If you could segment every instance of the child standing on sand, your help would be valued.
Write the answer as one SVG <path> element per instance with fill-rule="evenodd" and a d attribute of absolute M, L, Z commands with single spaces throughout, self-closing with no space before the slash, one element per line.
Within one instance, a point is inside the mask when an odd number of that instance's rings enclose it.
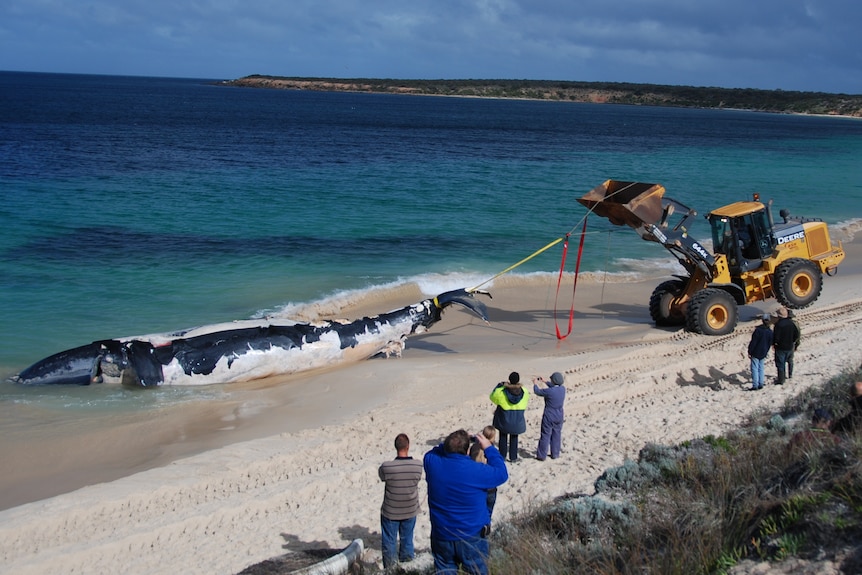
<path fill-rule="evenodd" d="M 471 458 L 480 463 L 487 463 L 481 444 L 477 441 L 474 441 L 470 448 L 469 454 Z M 487 490 L 486 502 L 489 516 L 489 522 L 496 502 L 497 492 L 497 487 Z M 496 439 L 496 430 L 492 425 L 488 425 L 483 429 L 482 434 L 493 445 Z"/>

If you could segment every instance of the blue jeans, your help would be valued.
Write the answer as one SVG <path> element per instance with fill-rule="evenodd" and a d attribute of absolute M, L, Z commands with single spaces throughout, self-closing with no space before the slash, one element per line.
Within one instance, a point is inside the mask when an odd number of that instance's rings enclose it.
<path fill-rule="evenodd" d="M 435 575 L 457 575 L 459 566 L 463 567 L 465 571 L 471 575 L 488 575 L 488 569 L 486 563 L 486 559 L 489 553 L 489 545 L 487 540 L 478 535 L 457 541 L 444 541 L 431 537 L 431 548 L 434 561 Z"/>
<path fill-rule="evenodd" d="M 392 520 L 381 515 L 382 549 L 383 563 L 384 569 L 396 563 L 396 557 L 398 561 L 405 562 L 411 561 L 414 557 L 414 551 L 413 536 L 416 519 L 415 516 L 411 518 L 403 520 Z M 399 543 L 396 556 L 396 541 Z"/>
<path fill-rule="evenodd" d="M 752 357 L 750 359 L 750 365 L 752 376 L 752 387 L 755 389 L 761 389 L 764 385 L 765 377 L 765 373 L 764 369 L 765 365 L 765 358 L 759 359 Z"/>

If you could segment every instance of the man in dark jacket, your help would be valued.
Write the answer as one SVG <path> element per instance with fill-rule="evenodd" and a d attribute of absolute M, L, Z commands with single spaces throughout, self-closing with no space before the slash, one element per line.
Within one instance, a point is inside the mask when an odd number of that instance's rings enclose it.
<path fill-rule="evenodd" d="M 765 367 L 765 360 L 772 345 L 773 336 L 771 328 L 771 316 L 768 314 L 763 314 L 761 319 L 762 323 L 755 328 L 748 346 L 748 354 L 750 361 L 750 366 L 752 377 L 752 390 L 758 390 L 763 388 L 765 377 L 764 369 Z"/>
<path fill-rule="evenodd" d="M 436 573 L 456 574 L 460 566 L 471 575 L 488 575 L 486 560 L 489 552 L 487 533 L 490 523 L 490 515 L 487 504 L 487 491 L 506 483 L 508 476 L 505 461 L 499 452 L 484 435 L 478 434 L 474 436 L 484 450 L 486 464 L 475 461 L 468 455 L 470 436 L 462 429 L 449 434 L 444 442 L 426 453 L 424 457 L 424 467 L 427 485 L 429 512 L 431 527 L 431 547 Z"/>
<path fill-rule="evenodd" d="M 510 463 L 518 460 L 518 436 L 526 431 L 525 411 L 528 405 L 529 397 L 528 393 L 520 384 L 520 377 L 518 372 L 511 372 L 507 382 L 498 383 L 490 394 L 490 400 L 497 406 L 493 418 L 493 425 L 500 433 L 499 450 L 504 457 L 508 454 Z"/>
<path fill-rule="evenodd" d="M 784 383 L 788 375 L 792 377 L 792 363 L 793 353 L 801 335 L 798 326 L 793 320 L 788 317 L 788 311 L 784 306 L 778 309 L 777 314 L 779 318 L 775 325 L 773 332 L 773 345 L 777 370 L 777 379 L 775 383 L 779 385 Z M 788 373 L 788 363 L 791 367 Z"/>

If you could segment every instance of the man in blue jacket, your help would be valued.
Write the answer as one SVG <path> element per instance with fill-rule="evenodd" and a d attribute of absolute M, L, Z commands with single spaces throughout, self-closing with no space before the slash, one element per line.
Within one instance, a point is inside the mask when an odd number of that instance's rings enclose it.
<path fill-rule="evenodd" d="M 764 370 L 766 358 L 772 345 L 773 336 L 771 328 L 771 318 L 770 314 L 763 314 L 761 324 L 756 327 L 748 344 L 748 356 L 750 360 L 750 366 L 752 377 L 752 390 L 758 390 L 763 388 L 765 380 L 765 375 Z"/>
<path fill-rule="evenodd" d="M 487 490 L 497 487 L 508 480 L 508 472 L 503 457 L 484 435 L 478 434 L 474 436 L 484 451 L 487 463 L 483 465 L 469 457 L 470 435 L 463 428 L 449 434 L 444 442 L 426 453 L 424 457 L 424 468 L 426 477 L 431 528 L 431 548 L 437 575 L 456 575 L 460 566 L 473 575 L 488 575 L 486 561 L 489 551 L 487 538 L 490 522 L 490 517 L 486 501 Z"/>

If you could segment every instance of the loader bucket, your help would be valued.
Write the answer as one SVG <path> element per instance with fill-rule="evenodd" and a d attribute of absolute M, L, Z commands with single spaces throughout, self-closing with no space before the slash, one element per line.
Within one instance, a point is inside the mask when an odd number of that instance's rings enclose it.
<path fill-rule="evenodd" d="M 581 204 L 597 215 L 606 218 L 615 225 L 628 225 L 636 230 L 646 224 L 659 224 L 665 216 L 662 198 L 665 191 L 664 187 L 657 184 L 608 180 L 577 200 Z"/>

